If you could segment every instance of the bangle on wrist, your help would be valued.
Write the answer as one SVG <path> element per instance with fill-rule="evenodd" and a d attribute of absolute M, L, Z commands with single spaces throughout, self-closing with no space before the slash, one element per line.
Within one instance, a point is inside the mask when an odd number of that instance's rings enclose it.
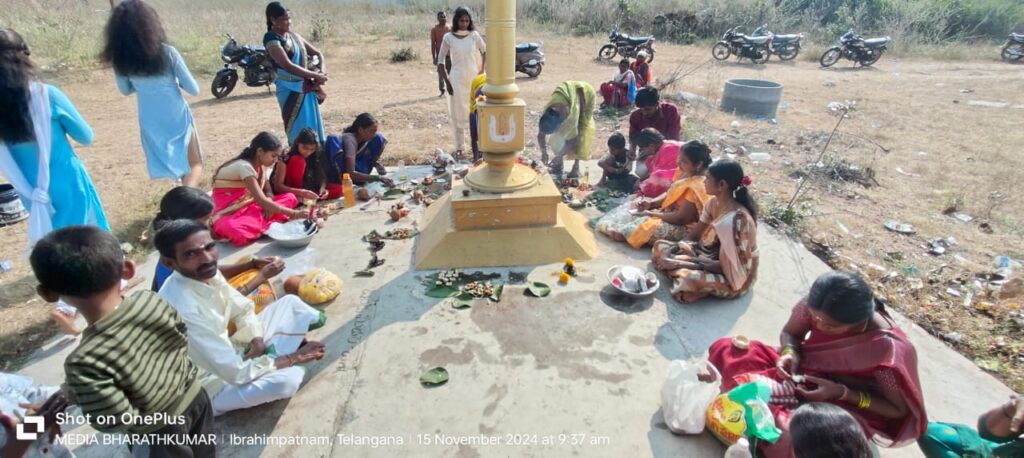
<path fill-rule="evenodd" d="M 859 409 L 865 410 L 869 408 L 871 404 L 871 398 L 870 394 L 865 391 L 859 391 L 859 401 L 857 405 Z"/>
<path fill-rule="evenodd" d="M 844 402 L 846 402 L 847 397 L 849 393 L 849 390 L 847 386 L 843 385 L 841 385 L 843 389 L 843 391 L 841 395 L 838 400 Z"/>
<path fill-rule="evenodd" d="M 796 353 L 795 347 L 791 345 L 786 345 L 782 350 L 780 356 L 793 355 L 797 354 Z"/>

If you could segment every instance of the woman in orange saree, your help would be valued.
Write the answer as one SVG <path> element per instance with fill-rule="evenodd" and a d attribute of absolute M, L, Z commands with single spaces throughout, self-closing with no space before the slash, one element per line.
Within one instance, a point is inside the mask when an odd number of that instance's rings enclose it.
<path fill-rule="evenodd" d="M 750 179 L 744 175 L 742 167 L 734 160 L 722 159 L 715 162 L 709 167 L 704 181 L 706 192 L 714 196 L 706 203 L 699 222 L 690 231 L 684 241 L 678 242 L 663 240 L 655 242 L 652 252 L 654 265 L 673 280 L 671 292 L 678 301 L 688 303 L 710 296 L 720 298 L 734 298 L 745 294 L 755 281 L 759 255 L 756 240 L 756 205 L 747 188 Z"/>
<path fill-rule="evenodd" d="M 210 225 L 215 235 L 231 241 L 234 246 L 243 246 L 256 240 L 268 229 L 271 223 L 305 217 L 307 213 L 295 209 L 299 204 L 294 194 L 288 193 L 273 196 L 266 168 L 274 165 L 282 150 L 281 142 L 270 132 L 260 132 L 240 155 L 222 165 L 214 175 L 213 190 L 214 210 Z"/>
<path fill-rule="evenodd" d="M 598 221 L 595 226 L 597 230 L 615 240 L 626 242 L 634 248 L 638 249 L 656 240 L 682 240 L 690 229 L 697 223 L 706 203 L 711 198 L 704 190 L 704 174 L 711 163 L 710 150 L 707 145 L 697 139 L 682 145 L 677 157 L 677 164 L 681 176 L 669 188 L 666 192 L 652 199 L 641 198 L 634 202 L 627 202 Z"/>
<path fill-rule="evenodd" d="M 775 444 L 761 443 L 759 449 L 766 458 L 787 458 L 793 455 L 789 428 L 791 415 L 802 402 L 829 402 L 849 412 L 860 425 L 867 437 L 882 447 L 899 447 L 914 442 L 926 431 L 927 421 L 917 369 L 916 351 L 903 331 L 898 328 L 881 303 L 875 300 L 870 288 L 859 276 L 845 272 L 830 272 L 818 277 L 807 296 L 797 304 L 781 334 L 781 350 L 753 340 L 746 349 L 734 346 L 730 339 L 721 339 L 712 344 L 709 351 L 709 360 L 722 374 L 722 391 L 727 391 L 738 385 L 762 378 L 770 380 L 773 396 L 769 404 L 782 435 Z"/>

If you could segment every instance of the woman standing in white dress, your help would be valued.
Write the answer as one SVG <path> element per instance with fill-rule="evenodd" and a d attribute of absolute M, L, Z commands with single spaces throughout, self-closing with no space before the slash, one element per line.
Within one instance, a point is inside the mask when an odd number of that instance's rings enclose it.
<path fill-rule="evenodd" d="M 466 145 L 466 135 L 470 122 L 470 92 L 473 79 L 484 71 L 483 63 L 487 46 L 482 37 L 475 29 L 470 12 L 466 7 L 457 7 L 454 13 L 452 31 L 444 36 L 438 54 L 437 61 L 438 71 L 445 83 L 449 97 L 450 114 L 455 140 L 455 158 L 461 158 Z M 450 74 L 445 67 L 445 57 L 450 54 L 451 68 Z"/>

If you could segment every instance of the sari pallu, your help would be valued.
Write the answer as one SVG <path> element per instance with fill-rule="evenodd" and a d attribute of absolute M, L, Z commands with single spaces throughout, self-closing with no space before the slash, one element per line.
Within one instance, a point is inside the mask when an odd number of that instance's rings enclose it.
<path fill-rule="evenodd" d="M 316 131 L 320 141 L 324 142 L 325 134 L 317 97 L 313 87 L 304 79 L 288 72 L 282 68 L 277 68 L 275 81 L 276 87 L 276 96 L 282 112 L 282 116 L 289 144 L 293 143 L 299 132 L 306 127 L 311 127 Z M 290 57 L 292 63 L 302 68 L 307 68 L 307 57 L 305 48 L 301 40 L 292 33 L 288 33 L 283 39 L 287 40 L 289 44 L 281 43 L 287 54 L 291 48 Z"/>
<path fill-rule="evenodd" d="M 756 280 L 759 255 L 756 240 L 756 226 L 750 214 L 744 209 L 736 210 L 721 216 L 713 222 L 709 222 L 708 202 L 700 220 L 711 225 L 698 243 L 661 241 L 655 242 L 651 255 L 656 259 L 665 255 L 674 248 L 678 247 L 677 255 L 691 257 L 702 257 L 720 261 L 723 273 L 714 273 L 703 270 L 677 269 L 665 271 L 666 275 L 673 279 L 672 294 L 680 302 L 691 303 L 708 296 L 725 299 L 736 298 L 746 293 Z"/>
<path fill-rule="evenodd" d="M 269 227 L 271 223 L 288 221 L 289 217 L 285 215 L 276 213 L 268 217 L 249 192 L 242 181 L 224 180 L 215 180 L 212 195 L 215 207 L 212 219 L 211 228 L 216 236 L 230 240 L 234 246 L 244 246 L 258 239 Z M 297 208 L 299 201 L 292 193 L 285 193 L 275 196 L 272 200 L 279 205 L 288 208 Z M 261 171 L 257 179 L 262 189 L 264 182 L 263 175 Z"/>
<path fill-rule="evenodd" d="M 912 443 L 926 431 L 927 422 L 917 369 L 916 351 L 905 335 L 884 311 L 879 312 L 894 327 L 838 336 L 830 336 L 816 330 L 812 320 L 810 337 L 800 346 L 800 372 L 826 378 L 846 384 L 850 390 L 862 390 L 872 386 L 874 393 L 887 390 L 897 390 L 906 401 L 910 412 L 904 419 L 891 420 L 844 403 L 834 403 L 849 412 L 860 424 L 868 438 L 883 447 L 900 447 Z M 726 392 L 741 383 L 759 376 L 781 383 L 775 365 L 780 355 L 777 349 L 757 341 L 751 342 L 747 351 L 732 346 L 731 339 L 725 338 L 714 342 L 709 349 L 709 360 L 722 374 L 722 391 Z M 769 404 L 778 426 L 784 433 L 776 444 L 762 443 L 760 450 L 766 458 L 789 457 L 792 452 L 788 421 L 796 405 Z M 802 301 L 793 313 L 806 313 L 811 318 Z"/>

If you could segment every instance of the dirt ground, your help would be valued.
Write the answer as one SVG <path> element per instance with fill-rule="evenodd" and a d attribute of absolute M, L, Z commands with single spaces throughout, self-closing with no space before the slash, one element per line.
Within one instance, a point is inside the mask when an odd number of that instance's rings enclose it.
<path fill-rule="evenodd" d="M 1024 258 L 1024 203 L 1007 186 L 1022 181 L 1024 131 L 1019 128 L 1024 106 L 1019 84 L 1020 66 L 998 63 L 998 49 L 973 61 L 946 62 L 884 58 L 873 68 L 854 68 L 846 61 L 826 70 L 803 56 L 790 64 L 774 61 L 761 67 L 738 62 L 710 63 L 708 48 L 659 44 L 654 70 L 662 79 L 679 66 L 688 74 L 664 92 L 690 91 L 716 102 L 726 78 L 770 79 L 786 86 L 775 125 L 767 120 L 739 119 L 704 106 L 684 106 L 686 136 L 702 137 L 720 154 L 735 154 L 752 178 L 763 216 L 778 212 L 792 196 L 800 176 L 810 173 L 812 180 L 795 206 L 799 220 L 792 229 L 834 267 L 858 270 L 868 276 L 893 305 L 989 368 L 1016 390 L 1024 389 L 1022 319 L 1017 313 L 1022 297 L 999 300 L 983 297 L 988 282 L 975 281 L 977 274 L 994 272 L 993 257 Z M 359 112 L 373 112 L 390 141 L 387 161 L 424 162 L 435 147 L 453 148 L 445 100 L 438 97 L 436 77 L 428 58 L 400 64 L 387 63 L 391 51 L 407 46 L 390 37 L 326 48 L 330 80 L 322 113 L 329 131 L 341 131 Z M 93 178 L 118 237 L 134 245 L 140 257 L 150 250 L 146 229 L 161 195 L 175 184 L 148 180 L 139 141 L 135 99 L 118 94 L 109 69 L 50 78 L 67 94 L 96 132 L 94 145 L 76 148 Z M 8 370 L 57 331 L 46 319 L 51 306 L 34 297 L 34 284 L 25 254 L 25 224 L 0 228 L 0 259 L 11 259 L 14 270 L 0 274 L 0 369 Z M 282 131 L 278 106 L 267 88 L 238 88 L 224 100 L 214 100 L 208 91 L 211 75 L 196 75 L 205 91 L 191 100 L 205 156 L 207 178 L 218 165 L 239 152 L 259 130 Z M 615 72 L 612 64 L 594 60 L 601 38 L 574 38 L 537 34 L 518 38 L 543 42 L 548 64 L 539 78 L 517 80 L 533 120 L 556 84 L 567 79 L 586 80 L 596 87 Z M 857 110 L 846 119 L 818 167 L 811 167 L 838 118 L 825 108 L 831 102 L 856 101 Z M 625 127 L 627 113 L 600 113 L 595 155 L 604 153 L 604 141 L 611 132 Z M 818 173 L 822 170 L 850 171 L 839 160 L 856 166 L 853 175 L 873 174 L 866 186 Z M 941 256 L 928 255 L 927 241 L 952 237 L 957 243 Z M 888 219 L 914 225 L 914 235 L 895 234 L 882 227 Z M 965 223 L 942 213 L 950 206 L 977 219 Z M 753 165 L 746 156 L 754 152 L 769 152 L 771 160 Z M 532 141 L 527 153 L 538 156 Z"/>

